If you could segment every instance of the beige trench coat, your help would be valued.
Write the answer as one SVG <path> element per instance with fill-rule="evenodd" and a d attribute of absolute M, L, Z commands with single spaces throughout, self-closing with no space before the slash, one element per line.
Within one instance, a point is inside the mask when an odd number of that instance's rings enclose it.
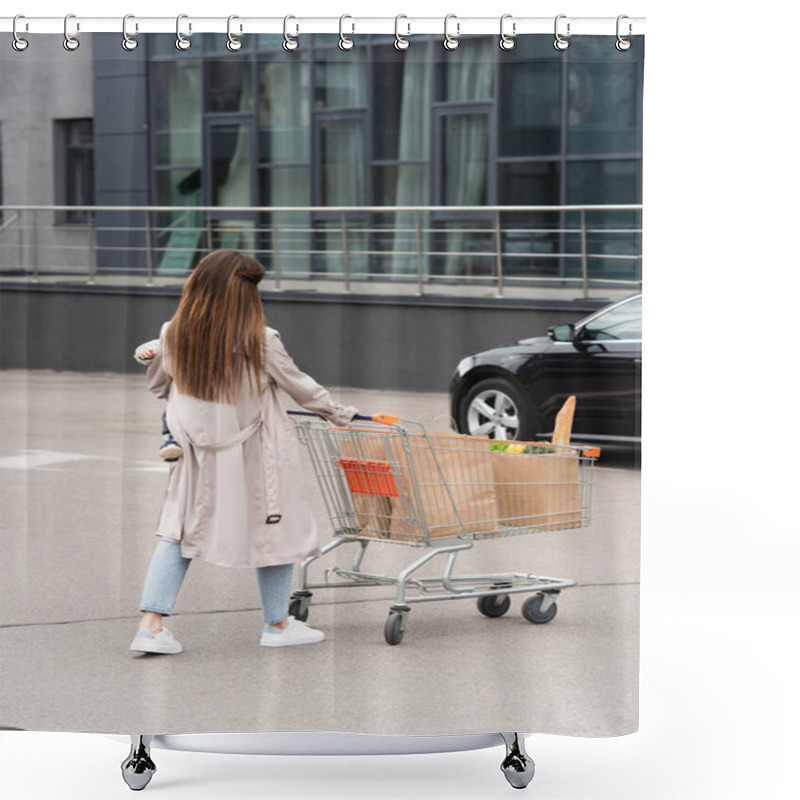
<path fill-rule="evenodd" d="M 277 330 L 266 327 L 265 391 L 261 399 L 245 378 L 237 404 L 208 402 L 177 392 L 164 364 L 164 324 L 155 357 L 149 365 L 147 375 L 149 389 L 160 398 L 166 398 L 167 422 L 175 440 L 183 447 L 184 455 L 171 465 L 165 498 L 160 512 L 156 535 L 180 542 L 182 555 L 223 566 L 252 567 L 298 562 L 320 552 L 318 535 L 308 496 L 310 479 L 301 466 L 299 444 L 293 425 L 279 399 L 278 389 L 283 390 L 301 407 L 317 413 L 338 426 L 349 422 L 358 409 L 334 403 L 328 391 L 299 369 L 285 349 Z"/>

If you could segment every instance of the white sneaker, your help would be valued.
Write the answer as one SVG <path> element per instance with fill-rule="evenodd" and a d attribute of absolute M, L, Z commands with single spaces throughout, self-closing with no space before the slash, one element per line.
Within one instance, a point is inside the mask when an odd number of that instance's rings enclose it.
<path fill-rule="evenodd" d="M 176 654 L 182 652 L 183 648 L 167 628 L 163 627 L 157 635 L 144 630 L 139 630 L 133 640 L 129 648 L 130 650 L 139 652 L 163 654 Z"/>
<path fill-rule="evenodd" d="M 304 623 L 289 615 L 289 626 L 285 629 L 281 630 L 270 625 L 265 625 L 261 635 L 260 646 L 273 647 L 286 646 L 318 642 L 325 638 L 325 634 L 321 631 L 311 628 Z"/>

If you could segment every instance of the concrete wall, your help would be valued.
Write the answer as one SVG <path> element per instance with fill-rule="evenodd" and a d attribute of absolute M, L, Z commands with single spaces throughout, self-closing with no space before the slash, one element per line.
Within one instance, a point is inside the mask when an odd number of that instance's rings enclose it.
<path fill-rule="evenodd" d="M 422 391 L 446 391 L 457 362 L 465 355 L 502 343 L 545 333 L 547 326 L 579 319 L 600 303 L 524 304 L 486 300 L 475 303 L 463 300 L 444 305 L 441 300 L 416 299 L 285 296 L 270 295 L 264 304 L 269 324 L 280 330 L 287 348 L 300 366 L 322 383 L 334 386 Z M 130 355 L 137 344 L 158 335 L 160 325 L 174 313 L 180 296 L 176 290 L 140 289 L 119 290 L 8 285 L 0 290 L 0 368 L 124 372 L 142 371 Z"/>
<path fill-rule="evenodd" d="M 49 34 L 23 34 L 30 44 L 26 51 L 18 53 L 9 45 L 0 48 L 0 119 L 3 141 L 3 204 L 8 205 L 53 205 L 57 202 L 55 165 L 54 120 L 94 118 L 92 69 L 93 45 L 92 36 L 79 37 L 81 44 L 75 52 L 67 52 L 63 47 L 63 38 Z M 34 219 L 31 211 L 21 220 L 30 230 L 7 230 L 0 238 L 0 265 L 6 270 L 35 262 L 43 273 L 51 269 L 84 268 L 90 230 L 86 226 L 56 225 L 54 212 L 39 212 Z"/>

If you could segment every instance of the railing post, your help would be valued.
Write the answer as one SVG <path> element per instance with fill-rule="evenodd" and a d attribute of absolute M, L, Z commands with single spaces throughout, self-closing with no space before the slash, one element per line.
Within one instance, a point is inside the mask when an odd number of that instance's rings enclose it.
<path fill-rule="evenodd" d="M 271 215 L 271 253 L 272 263 L 275 279 L 275 289 L 279 291 L 281 287 L 279 258 L 278 237 L 278 230 L 274 220 L 274 211 Z"/>
<path fill-rule="evenodd" d="M 418 293 L 419 297 L 423 295 L 424 278 L 423 269 L 421 235 L 420 212 L 415 210 L 414 214 L 415 218 L 415 239 L 416 253 L 417 271 Z"/>
<path fill-rule="evenodd" d="M 583 296 L 585 300 L 589 295 L 588 288 L 588 267 L 587 244 L 586 212 L 585 208 L 581 208 L 580 213 L 581 235 L 581 254 L 582 274 Z"/>
<path fill-rule="evenodd" d="M 145 211 L 146 252 L 147 276 L 147 286 L 153 286 L 153 266 L 152 243 L 152 235 L 150 213 L 149 209 Z"/>
<path fill-rule="evenodd" d="M 211 218 L 210 214 L 207 210 L 205 213 L 205 225 L 207 245 L 206 251 L 207 253 L 211 252 L 213 248 L 212 243 L 212 229 Z"/>
<path fill-rule="evenodd" d="M 495 215 L 496 252 L 496 265 L 497 293 L 498 297 L 503 297 L 503 277 L 502 254 L 502 238 L 501 227 L 500 212 L 496 210 Z"/>
<path fill-rule="evenodd" d="M 346 220 L 346 214 L 343 210 L 340 215 L 341 221 L 342 253 L 342 261 L 345 283 L 345 291 L 349 293 L 351 291 L 350 286 L 350 280 L 349 257 L 347 241 Z"/>
<path fill-rule="evenodd" d="M 89 273 L 88 284 L 94 284 L 96 276 L 96 270 L 97 266 L 96 261 L 96 228 L 94 212 L 90 210 L 88 215 L 89 223 Z"/>
<path fill-rule="evenodd" d="M 35 209 L 31 211 L 32 217 L 32 244 L 31 251 L 33 254 L 33 278 L 34 282 L 38 282 L 39 278 L 39 271 L 40 267 L 39 262 L 39 243 L 38 220 L 37 212 Z"/>

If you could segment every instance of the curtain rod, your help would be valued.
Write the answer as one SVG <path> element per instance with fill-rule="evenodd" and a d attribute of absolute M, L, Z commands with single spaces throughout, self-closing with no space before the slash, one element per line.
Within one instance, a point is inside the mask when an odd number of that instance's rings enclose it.
<path fill-rule="evenodd" d="M 328 33 L 333 34 L 399 34 L 403 36 L 444 34 L 446 29 L 450 36 L 501 33 L 501 17 L 461 17 L 449 15 L 446 23 L 443 17 L 402 16 L 397 17 L 311 17 L 291 15 L 287 17 L 207 17 L 180 15 L 180 32 L 185 36 L 193 33 L 278 34 Z M 630 36 L 643 34 L 646 19 L 642 17 L 572 17 L 565 15 L 554 17 L 518 17 L 503 15 L 502 29 L 507 36 L 553 33 L 557 25 L 561 36 L 588 35 Z M 20 14 L 16 21 L 16 34 L 65 34 L 77 36 L 83 33 L 123 32 L 123 17 L 89 17 L 69 14 L 64 17 L 28 17 Z M 174 17 L 140 17 L 128 15 L 124 27 L 128 36 L 150 33 L 177 33 L 178 19 Z M 14 17 L 0 17 L 0 32 L 10 33 L 14 32 Z"/>

